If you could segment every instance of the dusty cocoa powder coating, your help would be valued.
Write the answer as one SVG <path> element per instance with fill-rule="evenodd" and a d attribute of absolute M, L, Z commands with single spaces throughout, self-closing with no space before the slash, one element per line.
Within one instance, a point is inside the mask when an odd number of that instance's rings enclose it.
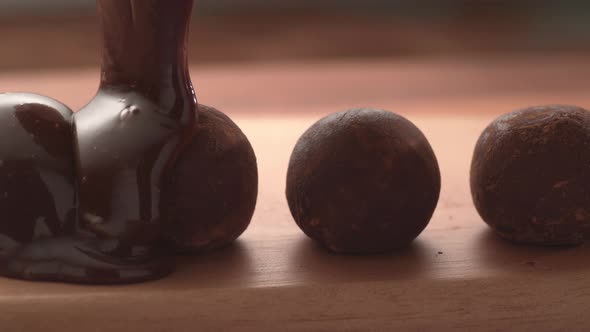
<path fill-rule="evenodd" d="M 256 205 L 258 188 L 258 174 L 255 154 L 247 138 L 237 125 L 223 113 L 211 107 L 199 105 L 199 116 L 196 133 L 163 183 L 162 202 L 162 213 L 166 222 L 164 233 L 167 240 L 177 252 L 197 252 L 208 251 L 228 245 L 240 236 L 248 227 Z"/>
<path fill-rule="evenodd" d="M 590 222 L 590 113 L 582 108 L 572 106 L 552 105 L 529 108 L 504 115 L 495 120 L 485 129 L 476 145 L 471 168 L 471 189 L 474 203 L 483 220 L 502 237 L 515 242 L 542 245 L 573 245 L 583 243 L 589 236 Z"/>
<path fill-rule="evenodd" d="M 288 170 L 286 194 L 291 212 L 298 226 L 310 237 L 329 250 L 338 253 L 350 253 L 354 254 L 387 252 L 407 245 L 423 231 L 430 220 L 438 201 L 440 190 L 440 173 L 436 158 L 426 138 L 417 127 L 403 117 L 387 111 L 371 109 L 355 109 L 326 116 L 308 129 L 298 141 L 292 154 Z"/>

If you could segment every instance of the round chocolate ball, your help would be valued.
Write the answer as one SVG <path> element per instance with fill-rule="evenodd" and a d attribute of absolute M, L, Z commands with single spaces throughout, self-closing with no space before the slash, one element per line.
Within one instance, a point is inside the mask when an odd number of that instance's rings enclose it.
<path fill-rule="evenodd" d="M 66 106 L 51 98 L 29 93 L 0 93 L 0 130 L 2 137 L 0 144 L 0 233 L 0 257 L 6 251 L 35 241 L 42 238 L 64 236 L 71 233 L 75 227 L 74 152 L 72 143 L 71 110 Z"/>
<path fill-rule="evenodd" d="M 177 252 L 200 252 L 213 250 L 230 244 L 246 230 L 252 218 L 257 200 L 258 184 L 258 174 L 255 154 L 247 138 L 237 125 L 223 113 L 211 107 L 199 105 L 199 116 L 195 135 L 180 156 L 169 176 L 164 181 L 162 197 L 162 212 L 166 225 L 164 231 L 167 240 Z"/>
<path fill-rule="evenodd" d="M 438 201 L 440 190 L 440 172 L 436 158 L 427 140 L 418 128 L 405 118 L 387 111 L 372 109 L 353 109 L 323 118 L 306 131 L 296 144 L 288 168 L 286 194 L 291 212 L 298 226 L 310 237 L 332 252 L 356 254 L 388 252 L 409 244 L 424 230 L 431 218 Z"/>
<path fill-rule="evenodd" d="M 543 245 L 572 245 L 584 242 L 588 237 L 590 226 L 590 113 L 582 108 L 572 106 L 552 105 L 529 108 L 504 115 L 492 122 L 483 132 L 476 145 L 471 167 L 471 189 L 474 203 L 483 220 L 503 238 L 516 242 Z"/>

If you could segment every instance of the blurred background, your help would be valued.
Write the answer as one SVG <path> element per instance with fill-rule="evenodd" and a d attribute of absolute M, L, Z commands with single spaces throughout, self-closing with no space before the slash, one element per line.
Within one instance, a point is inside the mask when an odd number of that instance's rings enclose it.
<path fill-rule="evenodd" d="M 530 54 L 539 55 L 569 54 L 582 55 L 590 53 L 590 1 L 520 0 L 246 0 L 197 0 L 191 38 L 191 62 L 204 64 L 238 62 L 302 61 L 317 59 L 366 58 L 401 57 L 406 58 L 431 57 L 481 57 Z M 0 5 L 0 70 L 43 68 L 85 67 L 97 65 L 99 44 L 93 0 L 1 0 Z"/>

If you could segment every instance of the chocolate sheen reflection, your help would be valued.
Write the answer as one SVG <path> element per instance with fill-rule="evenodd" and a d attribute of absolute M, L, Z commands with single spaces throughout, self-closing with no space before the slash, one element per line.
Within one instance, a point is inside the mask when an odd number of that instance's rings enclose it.
<path fill-rule="evenodd" d="M 54 126 L 34 126 L 35 122 L 53 116 L 37 110 L 20 116 L 28 123 L 21 125 L 23 132 L 49 136 L 49 140 L 28 136 L 32 145 L 74 170 L 64 169 L 64 174 L 76 174 L 69 184 L 75 183 L 77 214 L 72 223 L 68 217 L 60 219 L 62 207 L 56 208 L 49 203 L 59 186 L 53 181 L 45 182 L 42 171 L 32 175 L 37 166 L 60 164 L 50 158 L 41 162 L 29 159 L 32 173 L 23 175 L 14 185 L 26 178 L 40 188 L 38 192 L 40 205 L 36 210 L 54 210 L 46 213 L 47 236 L 35 237 L 37 219 L 13 234 L 3 233 L 12 249 L 7 249 L 2 270 L 5 275 L 26 279 L 89 283 L 129 283 L 159 278 L 173 271 L 172 261 L 164 255 L 158 245 L 163 222 L 160 212 L 160 182 L 194 133 L 197 110 L 196 99 L 188 73 L 186 45 L 193 0 L 97 0 L 103 40 L 102 74 L 100 88 L 94 99 L 72 117 L 67 133 Z M 64 118 L 66 128 L 70 122 Z"/>
<path fill-rule="evenodd" d="M 22 262 L 17 258 L 25 247 L 33 243 L 51 238 L 57 238 L 72 234 L 75 228 L 75 206 L 73 149 L 71 143 L 71 111 L 64 105 L 45 97 L 29 94 L 0 94 L 0 130 L 6 138 L 0 142 L 0 207 L 3 217 L 0 223 L 0 236 L 1 270 L 4 274 L 25 277 L 29 274 L 31 266 Z"/>

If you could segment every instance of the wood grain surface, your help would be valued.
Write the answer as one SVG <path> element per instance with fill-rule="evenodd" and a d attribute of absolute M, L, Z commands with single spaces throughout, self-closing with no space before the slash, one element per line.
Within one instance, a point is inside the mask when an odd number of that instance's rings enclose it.
<path fill-rule="evenodd" d="M 481 131 L 496 116 L 516 108 L 548 103 L 567 103 L 590 107 L 590 66 L 582 59 L 533 59 L 495 61 L 402 63 L 389 61 L 267 65 L 254 67 L 192 68 L 201 103 L 217 106 L 231 115 L 251 140 L 258 157 L 260 177 L 259 203 L 251 226 L 234 246 L 208 255 L 178 258 L 178 272 L 163 280 L 137 285 L 110 287 L 52 284 L 0 279 L 0 331 L 8 331 L 312 331 L 501 331 L 581 331 L 590 329 L 590 247 L 564 248 L 543 248 L 512 245 L 496 238 L 477 215 L 469 195 L 468 172 L 472 150 Z M 439 159 L 443 181 L 441 200 L 429 227 L 410 248 L 388 255 L 370 256 L 339 256 L 326 253 L 305 237 L 292 220 L 284 196 L 287 162 L 294 144 L 306 128 L 323 115 L 355 106 L 374 106 L 398 112 L 417 124 L 429 139 Z M 35 91 L 57 97 L 77 109 L 90 99 L 96 86 L 97 70 L 86 71 L 26 73 L 0 75 L 0 91 Z"/>

